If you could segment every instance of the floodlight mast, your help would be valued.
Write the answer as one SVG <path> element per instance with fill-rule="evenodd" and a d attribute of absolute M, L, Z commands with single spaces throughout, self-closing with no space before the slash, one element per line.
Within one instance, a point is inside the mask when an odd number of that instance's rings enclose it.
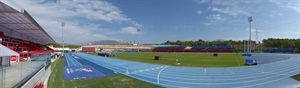
<path fill-rule="evenodd" d="M 140 35 L 141 29 L 137 28 L 137 32 L 139 33 L 138 42 L 137 46 L 138 48 L 138 52 L 140 52 L 140 48 L 139 50 L 140 46 L 139 48 L 140 40 Z"/>
<path fill-rule="evenodd" d="M 64 25 L 65 27 L 65 23 L 63 21 L 61 25 L 62 27 L 62 48 L 63 46 L 62 52 L 62 56 L 64 56 L 64 38 L 63 33 L 64 35 L 63 30 Z"/>
<path fill-rule="evenodd" d="M 253 21 L 251 15 L 249 18 L 248 16 L 249 28 L 249 37 L 248 48 L 248 52 L 250 55 L 251 51 L 251 22 Z"/>
<path fill-rule="evenodd" d="M 258 52 L 259 50 L 259 46 L 258 39 L 258 28 L 256 28 L 256 41 L 255 45 L 254 49 L 255 47 L 254 52 L 255 50 L 256 48 Z M 257 44 L 258 46 L 256 46 Z"/>
<path fill-rule="evenodd" d="M 244 53 L 246 53 L 246 41 L 248 40 L 243 40 L 244 46 Z"/>

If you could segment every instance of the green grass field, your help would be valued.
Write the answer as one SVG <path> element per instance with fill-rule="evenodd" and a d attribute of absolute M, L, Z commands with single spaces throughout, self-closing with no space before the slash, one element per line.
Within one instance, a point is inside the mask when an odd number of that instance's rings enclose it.
<path fill-rule="evenodd" d="M 299 74 L 292 76 L 292 78 L 299 81 L 300 83 L 300 74 Z"/>
<path fill-rule="evenodd" d="M 178 59 L 178 61 L 180 64 L 180 66 L 200 67 L 228 67 L 243 66 L 244 64 L 245 59 L 239 54 L 234 53 L 230 54 L 223 54 L 221 53 L 217 56 L 213 56 L 213 54 L 211 53 L 115 53 L 115 57 L 112 58 L 115 58 L 127 60 L 142 62 L 149 63 L 161 64 L 166 65 L 175 65 L 176 63 L 176 59 Z M 161 56 L 159 57 L 163 60 L 154 60 L 154 56 Z"/>
<path fill-rule="evenodd" d="M 53 70 L 50 77 L 48 81 L 48 88 L 159 88 L 159 86 L 154 85 L 141 81 L 138 80 L 121 74 L 112 75 L 104 77 L 94 78 L 89 79 L 73 80 L 69 81 L 63 80 L 63 72 L 62 74 L 63 68 L 63 59 L 59 59 L 51 64 L 51 69 L 53 69 Z"/>

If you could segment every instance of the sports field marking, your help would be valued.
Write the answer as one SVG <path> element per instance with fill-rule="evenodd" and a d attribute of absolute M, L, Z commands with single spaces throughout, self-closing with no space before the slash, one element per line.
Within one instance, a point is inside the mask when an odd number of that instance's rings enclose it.
<path fill-rule="evenodd" d="M 210 83 L 213 84 L 233 84 L 238 83 L 249 82 L 261 80 L 270 78 L 275 77 L 283 76 L 281 75 L 272 76 L 269 74 L 264 74 L 266 75 L 270 75 L 270 77 L 267 77 L 260 79 L 248 81 L 238 82 L 222 83 Z M 244 78 L 239 78 L 225 79 L 217 79 L 220 80 L 229 80 L 242 79 L 247 79 L 246 77 Z M 290 71 L 287 73 L 292 73 L 298 71 L 296 70 L 292 70 L 294 71 Z M 167 81 L 177 82 L 178 81 L 166 80 Z M 298 68 L 300 67 L 295 67 L 292 69 Z M 197 84 L 202 84 L 200 83 L 194 83 Z M 248 77 L 248 78 L 252 78 L 253 77 Z M 175 77 L 171 77 L 169 78 L 173 78 Z M 177 83 L 181 83 L 183 82 L 179 82 Z M 178 79 L 177 76 L 176 79 Z M 193 79 L 188 79 L 191 80 Z M 191 83 L 186 83 L 189 84 Z M 204 84 L 206 83 L 201 83 Z M 163 80 L 162 78 L 161 80 Z M 207 80 L 206 78 L 205 80 Z"/>
<path fill-rule="evenodd" d="M 231 74 L 236 74 L 233 72 L 228 68 L 227 67 L 227 71 L 233 73 Z"/>
<path fill-rule="evenodd" d="M 67 66 L 70 66 L 70 64 L 67 57 L 66 56 L 65 54 L 63 57 L 65 60 L 66 58 L 67 64 Z"/>
<path fill-rule="evenodd" d="M 196 80 L 200 81 L 203 80 L 207 80 L 209 79 L 201 78 L 196 78 L 200 76 L 188 76 L 191 78 L 178 77 L 178 75 L 172 75 L 174 76 L 170 75 L 165 76 L 167 75 L 162 76 L 165 78 L 179 79 L 188 80 Z M 219 79 L 216 80 L 235 80 L 248 79 L 255 78 L 259 77 L 270 76 L 270 74 L 258 74 L 255 76 L 251 76 L 243 75 L 246 77 L 233 78 Z M 233 82 L 231 83 L 216 83 L 219 84 L 230 84 L 239 83 L 243 83 L 241 82 Z M 154 74 L 150 73 L 142 73 L 144 74 L 137 74 L 140 75 L 146 74 L 144 76 L 147 74 L 150 75 L 155 76 Z M 270 77 L 266 77 L 263 79 L 272 78 L 272 76 Z M 278 75 L 275 77 L 280 76 L 284 76 L 282 75 Z M 251 81 L 243 81 L 246 82 L 253 82 Z M 236 76 L 234 75 L 229 75 L 232 76 Z M 253 80 L 256 81 L 258 80 Z"/>
<path fill-rule="evenodd" d="M 287 76 L 291 76 L 293 75 L 285 74 L 273 73 L 261 71 L 261 73 L 269 74 L 276 75 Z M 300 67 L 296 67 L 299 68 L 300 68 Z"/>
<path fill-rule="evenodd" d="M 69 58 L 68 59 L 72 62 L 74 66 L 78 66 L 77 65 L 74 61 L 73 57 L 69 54 L 68 55 Z"/>
<path fill-rule="evenodd" d="M 236 58 L 236 60 L 238 64 L 239 67 L 240 65 L 240 64 L 237 56 L 235 56 Z"/>
<path fill-rule="evenodd" d="M 282 66 L 278 67 L 278 68 L 285 69 L 285 70 L 293 70 L 294 69 L 300 68 L 297 66 L 296 67 L 292 66 L 292 68 L 291 67 L 286 67 L 284 66 L 284 68 L 282 68 Z M 270 72 L 274 72 L 275 69 Z M 263 76 L 259 74 L 257 76 Z M 279 70 L 280 71 L 282 72 L 282 70 Z M 267 75 L 266 73 L 265 75 Z M 251 78 L 251 77 L 248 77 Z M 295 65 L 295 64 L 294 64 Z M 278 70 L 278 69 L 277 69 Z M 168 72 L 167 72 L 168 73 Z M 146 74 L 147 74 L 147 73 Z M 253 74 L 252 74 L 253 75 Z M 245 79 L 245 78 L 244 78 Z M 227 80 L 228 80 L 228 79 Z"/>
<path fill-rule="evenodd" d="M 160 74 L 164 69 L 168 67 L 169 66 L 165 66 L 165 67 L 161 69 L 158 73 L 157 78 L 157 84 L 159 84 L 159 78 Z"/>
<path fill-rule="evenodd" d="M 240 88 L 251 87 L 260 85 L 269 83 L 281 80 L 286 78 L 290 78 L 288 77 L 281 77 L 283 78 L 275 79 L 273 80 L 260 83 L 248 85 L 246 86 L 232 87 L 235 88 Z"/>
<path fill-rule="evenodd" d="M 158 67 L 147 68 L 144 70 L 137 70 L 133 71 L 130 73 L 128 74 L 133 74 L 140 73 L 146 71 L 151 71 L 163 68 L 166 66 L 160 66 Z"/>
<path fill-rule="evenodd" d="M 247 81 L 233 82 L 218 83 L 196 83 L 184 82 L 169 80 L 163 79 L 159 79 L 162 80 L 170 82 L 178 83 L 191 84 L 201 84 L 208 85 L 215 84 L 213 85 L 227 84 L 236 84 L 241 83 L 252 82 L 261 80 L 271 78 L 273 77 L 268 77 L 264 78 L 255 80 Z M 290 78 L 288 77 L 284 76 L 286 77 L 280 77 L 276 79 L 270 81 L 266 81 L 261 83 L 249 86 L 245 86 L 245 87 L 249 87 L 253 86 L 260 85 L 264 84 L 269 83 L 280 80 L 286 78 Z M 274 76 L 277 77 L 279 76 Z M 243 85 L 242 87 L 244 87 Z M 238 86 L 237 88 L 239 88 Z"/>
<path fill-rule="evenodd" d="M 71 56 L 73 60 L 79 64 L 79 66 L 81 66 L 83 65 L 74 58 L 72 57 L 74 56 Z M 78 56 L 77 55 L 77 57 L 78 57 Z M 77 65 L 76 64 L 76 66 L 77 66 Z"/>
<path fill-rule="evenodd" d="M 252 75 L 256 75 L 254 76 L 240 75 L 238 76 L 247 76 L 245 77 L 234 78 L 226 79 L 217 79 L 220 80 L 232 80 L 243 79 L 247 79 L 255 77 L 260 77 L 269 75 L 270 74 L 265 74 L 257 73 L 258 71 L 253 72 L 257 74 L 250 74 Z M 173 75 L 172 73 L 168 73 L 168 75 L 167 76 L 163 76 L 167 78 L 172 78 L 177 77 L 174 79 L 184 79 L 186 78 L 181 78 L 177 76 L 179 75 Z M 187 79 L 192 80 L 203 80 L 201 79 L 193 79 L 193 78 L 197 78 L 199 76 L 190 76 L 188 77 L 192 77 Z M 291 68 L 287 68 L 286 70 L 291 70 L 299 68 L 300 67 L 295 67 Z M 236 76 L 234 75 L 227 75 L 230 76 Z M 152 75 L 149 73 L 144 73 L 147 74 Z"/>
<path fill-rule="evenodd" d="M 269 85 L 273 83 L 277 83 L 280 81 L 274 82 L 269 82 L 278 79 L 283 79 L 283 77 L 287 78 L 286 75 L 278 75 L 281 74 L 286 74 L 288 75 L 297 73 L 299 71 L 294 71 L 300 67 L 297 63 L 298 63 L 299 59 L 295 59 L 295 57 L 289 57 L 289 59 L 287 60 L 280 61 L 254 66 L 239 67 L 235 67 L 221 68 L 210 68 L 190 69 L 185 67 L 181 67 L 169 66 L 168 69 L 161 68 L 156 70 L 152 71 L 153 67 L 154 66 L 150 64 L 138 63 L 133 63 L 129 65 L 134 67 L 136 67 L 131 69 L 140 70 L 138 69 L 144 70 L 144 72 L 133 74 L 128 74 L 132 76 L 132 77 L 140 79 L 154 84 L 158 84 L 165 87 L 179 87 L 183 86 L 194 87 L 204 85 L 204 86 L 211 85 L 221 86 L 228 87 L 247 87 L 247 83 L 255 84 L 259 83 L 259 85 L 254 87 L 262 86 Z M 108 63 L 104 65 L 113 65 L 116 63 L 122 63 L 131 62 L 129 61 L 118 61 L 105 58 L 100 58 L 99 62 Z M 204 78 L 204 79 L 200 77 L 205 77 L 205 75 L 208 75 L 208 77 L 214 77 L 214 73 L 215 75 L 216 79 L 210 79 L 212 80 L 217 80 L 214 82 L 209 82 L 210 78 Z M 180 72 L 187 72 L 182 74 L 185 74 L 180 76 Z M 226 76 L 221 76 L 219 75 L 223 74 Z M 233 63 L 236 65 L 239 63 Z M 217 78 L 218 75 L 221 78 Z M 205 74 L 205 70 L 207 69 L 206 73 Z M 236 61 L 232 58 L 234 62 Z M 213 74 L 207 74 L 209 73 L 213 73 Z M 187 70 L 182 70 L 182 69 L 186 69 Z M 176 84 L 177 85 L 172 85 L 172 84 Z M 189 85 L 189 84 L 193 84 L 194 85 Z M 94 58 L 92 59 L 96 59 L 96 57 Z M 247 79 L 249 78 L 253 78 L 251 79 Z M 158 74 L 159 72 L 159 75 L 155 75 Z M 149 69 L 148 71 L 146 70 Z M 273 74 L 268 74 L 271 73 Z"/>
<path fill-rule="evenodd" d="M 72 64 L 72 66 L 76 66 L 76 65 L 71 59 L 73 58 L 68 55 L 70 54 L 65 54 L 67 55 L 63 55 L 66 56 L 67 62 L 73 63 Z M 71 64 L 67 65 L 70 66 L 70 65 Z"/>

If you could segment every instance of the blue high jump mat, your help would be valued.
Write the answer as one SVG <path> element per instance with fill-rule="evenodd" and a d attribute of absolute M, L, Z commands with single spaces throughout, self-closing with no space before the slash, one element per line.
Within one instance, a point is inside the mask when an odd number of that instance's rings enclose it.
<path fill-rule="evenodd" d="M 63 75 L 63 79 L 66 80 L 82 79 L 92 78 L 105 76 L 105 74 L 104 74 L 99 71 L 88 65 L 83 65 L 85 66 L 64 66 Z"/>

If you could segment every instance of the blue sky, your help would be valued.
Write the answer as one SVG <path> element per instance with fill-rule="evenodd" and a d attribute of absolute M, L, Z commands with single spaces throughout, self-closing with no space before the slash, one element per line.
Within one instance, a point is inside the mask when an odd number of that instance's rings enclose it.
<path fill-rule="evenodd" d="M 61 30 L 60 23 L 64 21 L 66 25 L 64 28 L 65 42 L 72 44 L 83 44 L 92 41 L 104 40 L 111 39 L 119 41 L 141 41 L 141 43 L 162 43 L 168 40 L 172 41 L 181 40 L 195 40 L 202 39 L 208 41 L 223 39 L 221 40 L 241 40 L 249 38 L 249 24 L 246 17 L 253 16 L 252 30 L 258 30 L 258 36 L 259 40 L 269 38 L 300 38 L 300 0 L 21 0 L 0 0 L 7 4 L 18 10 L 23 9 L 27 10 L 50 35 L 56 42 L 61 43 Z M 252 31 L 252 39 L 255 39 L 255 31 Z M 142 29 L 141 33 L 136 31 L 137 28 Z"/>

